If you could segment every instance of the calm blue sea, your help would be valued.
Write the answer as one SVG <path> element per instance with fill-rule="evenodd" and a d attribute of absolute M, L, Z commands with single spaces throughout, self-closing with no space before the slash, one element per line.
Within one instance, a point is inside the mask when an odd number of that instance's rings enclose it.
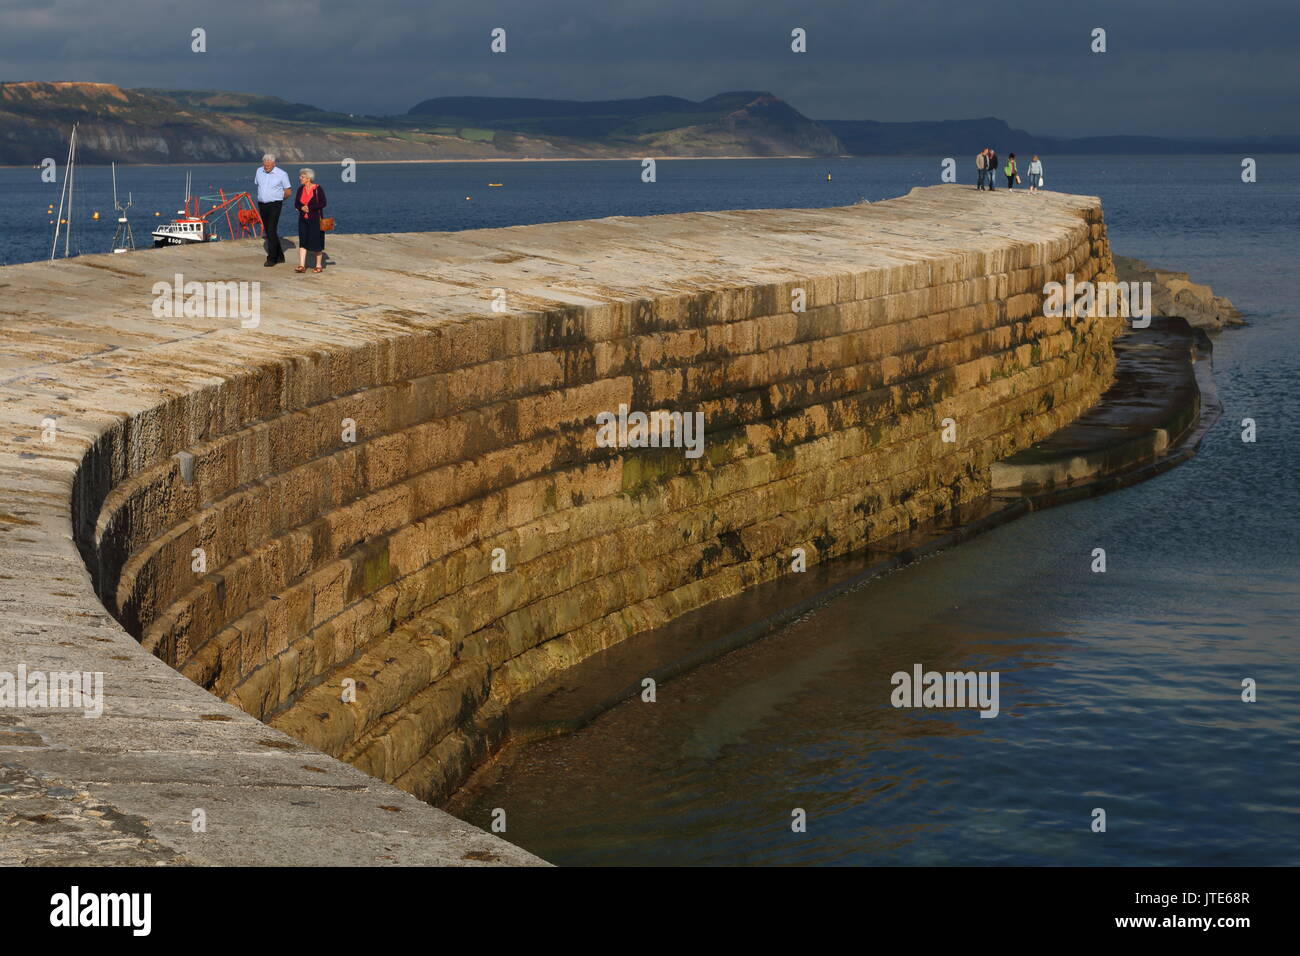
<path fill-rule="evenodd" d="M 1044 158 L 1048 188 L 1101 195 L 1115 251 L 1188 272 L 1234 300 L 1252 324 L 1216 338 L 1215 368 L 1226 413 L 1195 459 L 1147 483 L 1097 499 L 1039 513 L 853 591 L 768 639 L 660 687 L 658 703 L 619 706 L 578 734 L 529 747 L 471 799 L 464 816 L 486 826 L 493 808 L 507 809 L 507 838 L 557 863 L 1002 864 L 1300 864 L 1300 439 L 1297 265 L 1300 261 L 1300 156 L 1261 156 L 1257 183 L 1240 182 L 1240 156 Z M 363 165 L 354 185 L 317 166 L 342 230 L 353 231 L 457 229 L 604 216 L 750 207 L 813 207 L 883 199 L 938 180 L 938 162 L 893 159 L 663 161 L 655 184 L 641 183 L 639 162 Z M 939 670 L 1000 670 L 1002 716 L 984 721 L 973 712 L 893 710 L 887 703 L 890 674 L 915 663 Z M 48 256 L 47 200 L 58 196 L 29 169 L 0 171 L 0 258 L 9 263 Z M 136 232 L 180 207 L 184 169 L 135 166 L 119 170 L 119 188 L 134 190 Z M 252 167 L 194 166 L 196 190 L 238 187 Z M 86 209 L 109 217 L 108 170 L 82 170 Z M 83 251 L 107 251 L 113 225 L 104 221 L 79 231 Z M 793 807 L 808 811 L 807 833 L 790 832 Z M 1095 547 L 1108 551 L 1108 573 L 1089 571 Z M 1258 703 L 1240 702 L 1241 680 L 1258 683 Z M 1241 419 L 1257 421 L 1258 442 L 1241 442 Z M 1089 829 L 1097 806 L 1108 813 L 1107 833 Z M 998 192 L 990 201 L 1030 201 Z"/>

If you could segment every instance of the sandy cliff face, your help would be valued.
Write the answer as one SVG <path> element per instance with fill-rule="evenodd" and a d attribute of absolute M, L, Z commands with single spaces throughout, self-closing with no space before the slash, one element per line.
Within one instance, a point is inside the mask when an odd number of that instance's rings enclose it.
<path fill-rule="evenodd" d="M 621 158 L 651 155 L 696 156 L 834 155 L 842 151 L 835 136 L 769 94 L 744 103 L 721 119 L 623 137 L 560 135 L 504 129 L 465 129 L 473 123 L 448 126 L 416 116 L 369 121 L 264 97 L 153 90 L 124 90 L 108 83 L 0 83 L 0 165 L 32 165 L 65 154 L 70 125 L 78 123 L 82 161 L 157 163 L 255 161 L 268 149 L 289 162 L 353 159 L 360 161 L 511 158 Z"/>
<path fill-rule="evenodd" d="M 290 162 L 353 159 L 365 161 L 425 159 L 467 159 L 509 155 L 559 156 L 558 148 L 544 140 L 506 135 L 495 141 L 482 142 L 415 130 L 332 129 L 323 124 L 306 124 L 211 110 L 140 91 L 125 90 L 106 84 L 0 83 L 0 165 L 35 165 L 46 157 L 64 156 L 71 124 L 78 124 L 80 156 L 83 162 L 119 162 L 162 163 L 255 161 L 268 149 Z"/>

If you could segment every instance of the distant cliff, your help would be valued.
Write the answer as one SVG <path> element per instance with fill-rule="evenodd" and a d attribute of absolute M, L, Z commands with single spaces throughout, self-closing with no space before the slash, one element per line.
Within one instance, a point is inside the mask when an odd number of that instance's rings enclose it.
<path fill-rule="evenodd" d="M 1038 136 L 994 118 L 897 123 L 866 120 L 812 120 L 769 91 L 726 92 L 699 102 L 671 96 L 601 101 L 581 101 L 491 97 L 443 97 L 425 100 L 400 116 L 363 116 L 331 111 L 274 97 L 234 92 L 120 88 L 111 84 L 71 82 L 0 82 L 0 165 L 32 165 L 66 150 L 69 127 L 77 122 L 82 161 L 174 163 L 253 161 L 269 150 L 288 161 L 568 158 L 600 159 L 658 157 L 897 155 L 972 157 L 984 144 L 1028 154 L 1140 154 L 1300 152 L 1300 136 L 1272 136 L 1246 140 L 1171 139 L 1131 136 L 1071 138 Z"/>
<path fill-rule="evenodd" d="M 843 150 L 835 136 L 769 93 L 725 93 L 701 103 L 661 96 L 659 110 L 642 103 L 642 108 L 602 124 L 590 114 L 566 125 L 563 116 L 551 116 L 550 122 L 505 124 L 473 115 L 421 116 L 421 107 L 446 101 L 430 100 L 403 117 L 371 117 L 332 112 L 275 98 L 217 91 L 128 90 L 102 83 L 23 82 L 0 84 L 0 165 L 35 165 L 48 156 L 59 157 L 65 152 L 70 125 L 78 123 L 80 158 L 86 162 L 149 162 L 162 163 L 252 161 L 268 150 L 291 162 L 353 158 L 361 161 L 502 158 L 620 158 L 634 156 L 704 156 L 837 155 Z"/>
<path fill-rule="evenodd" d="M 36 165 L 43 157 L 64 155 L 71 123 L 78 122 L 80 158 L 86 162 L 145 162 L 160 163 L 254 161 L 268 150 L 289 161 L 338 159 L 379 160 L 564 155 L 551 144 L 525 136 L 504 135 L 487 141 L 419 130 L 407 122 L 389 123 L 382 119 L 329 113 L 310 106 L 243 94 L 125 90 L 109 84 L 28 82 L 0 84 L 0 165 Z"/>
<path fill-rule="evenodd" d="M 446 126 L 516 131 L 543 137 L 552 137 L 636 154 L 682 156 L 740 155 L 751 156 L 774 155 L 827 156 L 845 152 L 836 136 L 769 92 L 747 91 L 721 94 L 701 102 L 666 96 L 606 101 L 572 101 L 518 98 L 446 97 L 423 101 L 408 113 Z"/>

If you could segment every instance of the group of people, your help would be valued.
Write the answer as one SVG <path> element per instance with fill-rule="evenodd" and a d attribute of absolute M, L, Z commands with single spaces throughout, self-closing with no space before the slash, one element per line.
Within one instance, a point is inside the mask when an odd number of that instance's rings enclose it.
<path fill-rule="evenodd" d="M 255 174 L 259 214 L 262 220 L 266 255 L 264 266 L 270 267 L 286 261 L 278 231 L 278 225 L 283 203 L 293 191 L 293 208 L 298 211 L 299 264 L 294 271 L 301 274 L 307 271 L 307 253 L 315 254 L 314 273 L 321 273 L 324 254 L 324 232 L 321 225 L 322 211 L 326 205 L 325 191 L 316 183 L 314 170 L 307 168 L 300 170 L 297 191 L 292 190 L 288 175 L 276 165 L 276 156 L 268 153 L 262 157 L 262 164 Z"/>
<path fill-rule="evenodd" d="M 986 147 L 977 156 L 976 162 L 978 177 L 977 189 L 994 191 L 997 174 L 999 170 L 999 158 L 996 150 Z M 1028 168 L 1029 184 L 1028 193 L 1036 193 L 1041 189 L 1043 181 L 1043 166 L 1038 156 L 1034 154 Z M 1007 189 L 1012 189 L 1021 182 L 1015 152 L 1008 154 L 1006 163 L 1000 168 L 1007 181 Z"/>

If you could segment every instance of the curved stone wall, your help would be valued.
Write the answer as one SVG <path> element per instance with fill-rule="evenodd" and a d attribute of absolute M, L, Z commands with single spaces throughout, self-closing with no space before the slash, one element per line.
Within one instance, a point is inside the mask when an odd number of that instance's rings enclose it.
<path fill-rule="evenodd" d="M 73 496 L 74 533 L 102 602 L 144 647 L 196 683 L 269 725 L 428 801 L 444 798 L 503 736 L 505 704 L 563 668 L 702 604 L 789 572 L 796 547 L 812 562 L 846 553 L 988 491 L 991 464 L 1061 427 L 1096 401 L 1111 379 L 1119 319 L 1044 317 L 1042 287 L 1049 280 L 1114 278 L 1099 201 L 1087 197 L 999 195 L 935 186 L 889 202 L 827 210 L 733 212 L 557 224 L 434 236 L 337 237 L 330 249 L 338 264 L 312 281 L 277 274 L 263 288 L 263 322 L 254 330 L 207 318 L 184 323 L 184 339 L 127 316 L 141 338 L 94 387 L 122 398 L 90 429 Z M 704 454 L 691 459 L 678 448 L 609 448 L 596 443 L 596 416 L 620 407 L 704 413 Z M 172 254 L 188 269 L 213 273 L 212 249 Z M 229 248 L 215 267 L 235 272 Z"/>

